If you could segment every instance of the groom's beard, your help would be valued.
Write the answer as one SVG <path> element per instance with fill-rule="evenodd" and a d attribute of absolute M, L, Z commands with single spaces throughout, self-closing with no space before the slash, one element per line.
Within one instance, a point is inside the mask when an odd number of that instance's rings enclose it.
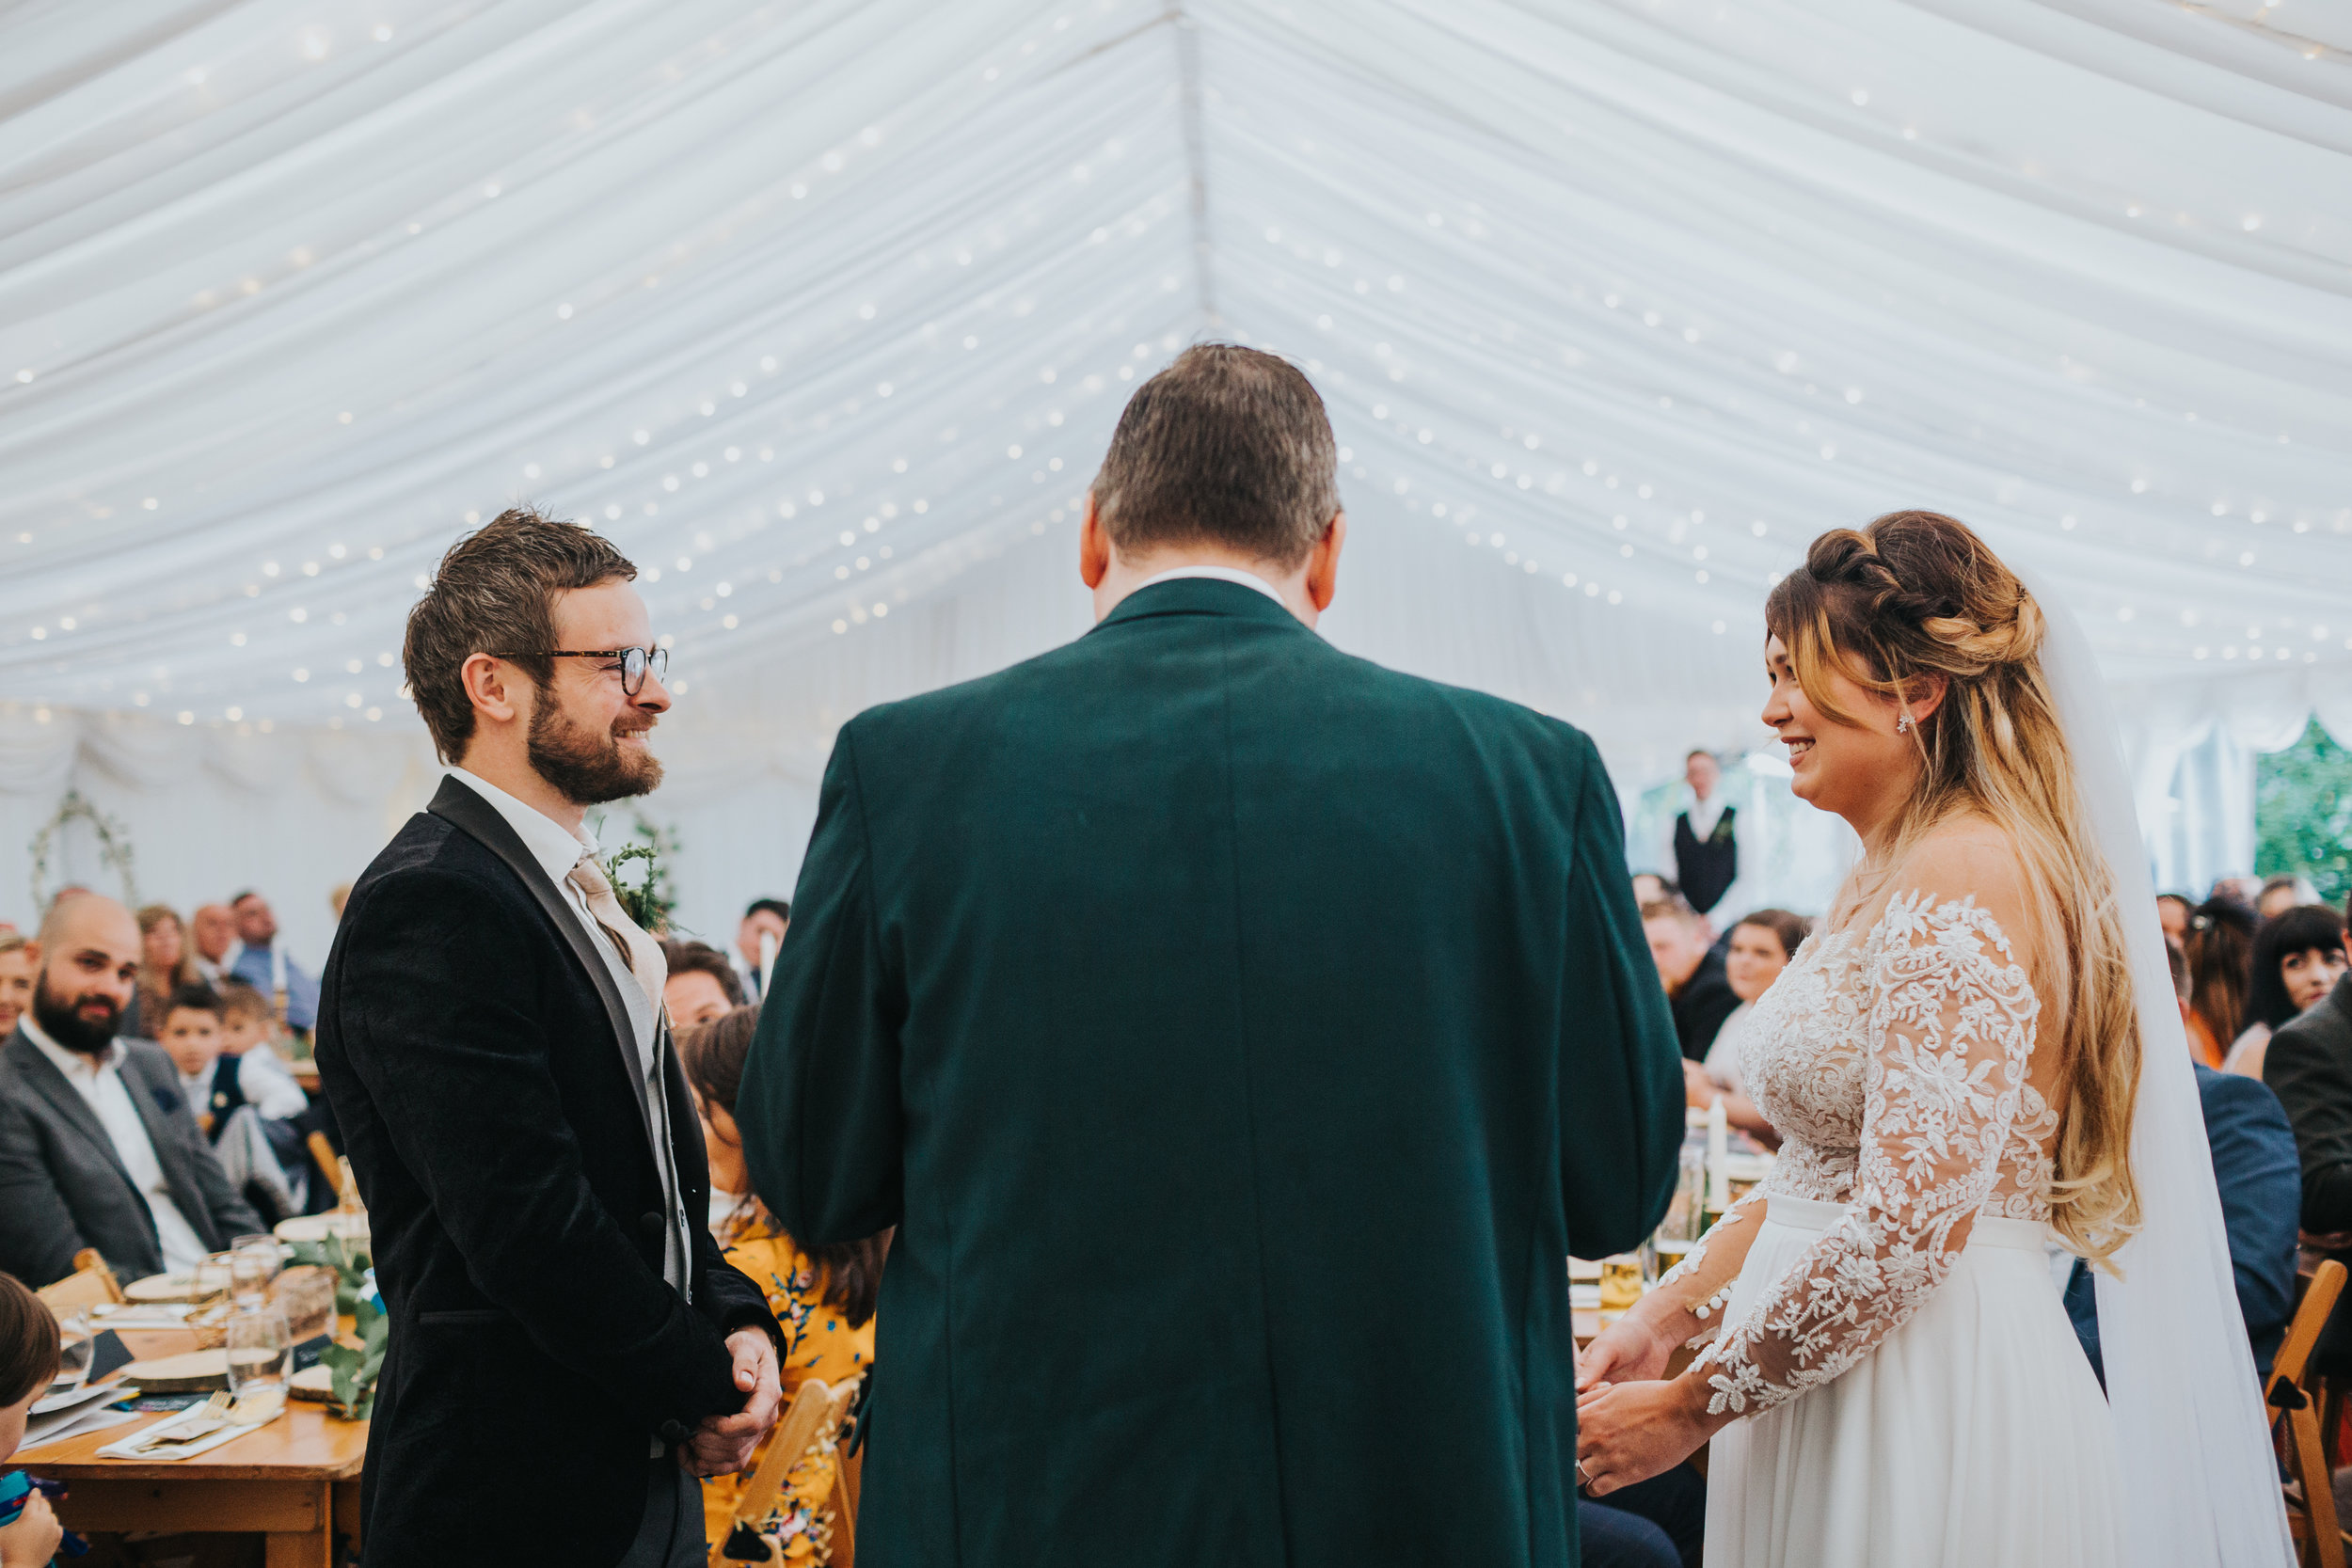
<path fill-rule="evenodd" d="M 527 738 L 527 759 L 536 772 L 576 804 L 589 805 L 648 793 L 662 781 L 662 765 L 646 751 L 627 752 L 619 737 L 643 733 L 653 726 L 650 720 L 641 724 L 616 721 L 610 731 L 598 734 L 574 721 L 543 691 L 534 710 Z"/>
<path fill-rule="evenodd" d="M 45 974 L 37 981 L 33 1006 L 34 1018 L 43 1031 L 60 1046 L 84 1055 L 98 1055 L 104 1053 L 115 1037 L 120 1019 L 120 1006 L 110 998 L 92 994 L 72 999 L 53 992 Z"/>

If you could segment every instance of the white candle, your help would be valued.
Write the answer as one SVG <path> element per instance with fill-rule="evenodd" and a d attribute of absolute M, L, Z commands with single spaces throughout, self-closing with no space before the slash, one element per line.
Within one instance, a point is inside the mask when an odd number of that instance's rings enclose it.
<path fill-rule="evenodd" d="M 1726 1211 L 1730 1207 L 1727 1170 L 1727 1119 L 1724 1101 L 1719 1095 L 1711 1101 L 1708 1113 L 1707 1138 L 1708 1206 L 1719 1212 Z"/>

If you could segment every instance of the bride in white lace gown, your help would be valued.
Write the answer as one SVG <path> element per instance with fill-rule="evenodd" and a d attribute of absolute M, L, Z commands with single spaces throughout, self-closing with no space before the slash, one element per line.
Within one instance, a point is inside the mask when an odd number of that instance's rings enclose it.
<path fill-rule="evenodd" d="M 2037 659 L 2043 626 L 2034 598 L 1972 533 L 1952 519 L 1912 512 L 1821 537 L 1768 607 L 1770 696 L 1763 717 L 1788 745 L 1799 796 L 1853 824 L 1865 854 L 1828 918 L 1754 1010 L 1740 1064 L 1750 1094 L 1786 1141 L 1770 1180 L 1721 1219 L 1676 1273 L 1590 1347 L 1580 1370 L 1580 1477 L 1596 1497 L 1666 1468 L 1711 1437 L 1706 1560 L 1711 1568 L 1978 1567 L 2119 1564 L 2130 1537 L 2116 1421 L 2064 1313 L 2043 1247 L 2054 1227 L 2073 1248 L 2104 1260 L 2143 1224 L 2130 1141 L 2142 1041 L 2112 877 L 2084 816 L 2061 724 Z M 1659 1382 L 1674 1348 L 1712 1336 L 1690 1370 Z M 2197 1543 L 2176 1561 L 2222 1560 Z"/>

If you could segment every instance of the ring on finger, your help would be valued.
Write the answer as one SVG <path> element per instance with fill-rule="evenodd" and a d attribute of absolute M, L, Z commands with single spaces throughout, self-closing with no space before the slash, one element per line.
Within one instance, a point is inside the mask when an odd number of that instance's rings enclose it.
<path fill-rule="evenodd" d="M 1579 1485 L 1588 1489 L 1594 1484 L 1594 1478 L 1590 1475 L 1582 1462 L 1579 1461 L 1575 1465 L 1575 1475 Z"/>

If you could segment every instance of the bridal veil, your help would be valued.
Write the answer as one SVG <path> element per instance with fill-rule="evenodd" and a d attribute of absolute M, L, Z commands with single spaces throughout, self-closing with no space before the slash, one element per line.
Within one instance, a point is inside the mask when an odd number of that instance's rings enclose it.
<path fill-rule="evenodd" d="M 2098 1273 L 2096 1290 L 2106 1387 L 2122 1465 L 2130 1560 L 2191 1568 L 2278 1568 L 2294 1560 L 2277 1470 L 2251 1354 L 2234 1291 L 2233 1274 L 2186 1039 L 2174 997 L 2146 855 L 2106 690 L 2087 639 L 2071 613 L 2034 578 L 2022 573 L 2045 614 L 2042 669 L 2058 707 L 2090 821 L 2111 869 L 2125 927 L 2144 1050 L 2131 1147 L 2145 1224 L 2113 1259 L 2122 1277 Z"/>

